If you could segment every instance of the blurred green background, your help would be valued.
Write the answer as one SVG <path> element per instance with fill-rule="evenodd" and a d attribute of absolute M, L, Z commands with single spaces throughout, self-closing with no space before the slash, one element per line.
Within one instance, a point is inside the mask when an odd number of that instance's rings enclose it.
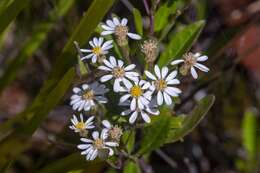
<path fill-rule="evenodd" d="M 90 164 L 77 154 L 70 154 L 76 152 L 76 145 L 79 141 L 68 128 L 68 121 L 72 113 L 69 104 L 70 92 L 64 92 L 70 87 L 62 84 L 72 82 L 76 73 L 69 69 L 77 64 L 77 58 L 71 41 L 77 40 L 82 47 L 86 45 L 92 31 L 103 17 L 110 17 L 113 12 L 121 17 L 127 17 L 132 25 L 131 29 L 135 28 L 134 24 L 133 7 L 141 11 L 144 31 L 148 32 L 149 21 L 142 0 L 95 0 L 30 0 L 0 0 L 0 117 L 1 145 L 0 154 L 1 172 L 19 173 L 24 172 L 61 172 L 80 173 L 123 172 L 109 169 L 109 166 L 103 163 Z M 181 142 L 166 145 L 162 149 L 173 162 L 169 164 L 164 157 L 155 152 L 151 154 L 147 171 L 155 172 L 198 173 L 235 173 L 239 172 L 256 173 L 260 171 L 260 124 L 259 120 L 260 96 L 260 36 L 260 1 L 252 0 L 195 0 L 187 1 L 187 5 L 171 28 L 169 34 L 164 37 L 164 41 L 168 42 L 175 33 L 188 24 L 202 19 L 206 20 L 206 24 L 198 40 L 192 47 L 192 51 L 202 51 L 210 57 L 207 65 L 211 70 L 209 74 L 205 75 L 196 82 L 186 78 L 182 87 L 186 92 L 181 96 L 185 104 L 177 105 L 177 112 L 189 112 L 194 105 L 189 101 L 196 101 L 208 93 L 213 93 L 216 97 L 216 102 L 206 117 L 196 129 Z M 31 128 L 24 129 L 26 134 L 33 134 L 32 138 L 26 144 L 21 137 L 17 143 L 11 142 L 15 136 L 5 137 L 10 133 L 16 134 L 12 128 L 19 128 L 26 120 L 41 114 L 39 119 L 35 118 L 27 125 Z M 171 15 L 171 9 L 164 5 L 167 0 L 161 0 L 159 7 L 160 15 L 166 16 L 167 22 L 156 25 L 155 30 L 165 26 L 172 21 L 175 15 Z M 66 93 L 61 103 L 55 94 L 56 92 Z M 15 119 L 11 125 L 6 123 L 8 119 L 15 117 L 20 114 L 21 119 Z M 21 154 L 13 156 L 5 153 L 8 149 Z M 1 142 L 7 138 L 10 143 Z M 166 2 L 170 4 L 176 0 L 170 0 Z M 163 35 L 160 31 L 156 36 Z M 58 82 L 63 76 L 62 83 Z M 41 86 L 45 87 L 40 92 Z M 41 124 L 38 129 L 36 124 Z M 166 45 L 162 43 L 162 49 Z M 26 146 L 26 149 L 19 149 Z M 92 17 L 93 21 L 88 20 Z"/>

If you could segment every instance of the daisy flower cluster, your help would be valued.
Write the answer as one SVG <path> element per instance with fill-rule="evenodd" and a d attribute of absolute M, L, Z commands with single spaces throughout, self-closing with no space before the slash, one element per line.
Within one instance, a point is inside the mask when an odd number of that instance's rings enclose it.
<path fill-rule="evenodd" d="M 150 68 L 143 71 L 137 68 L 137 65 L 133 64 L 128 61 L 124 62 L 124 57 L 116 57 L 112 52 L 113 45 L 116 44 L 120 47 L 127 45 L 130 39 L 135 40 L 142 40 L 141 36 L 135 33 L 129 32 L 129 28 L 127 25 L 128 21 L 125 17 L 121 20 L 115 16 L 99 26 L 103 29 L 100 37 L 94 37 L 89 43 L 89 48 L 80 50 L 84 56 L 80 58 L 86 63 L 91 62 L 94 68 L 98 68 L 102 75 L 92 83 L 85 83 L 80 86 L 73 88 L 73 94 L 71 98 L 70 104 L 75 113 L 71 119 L 72 124 L 68 127 L 79 135 L 82 143 L 78 145 L 82 155 L 85 155 L 87 160 L 93 160 L 97 157 L 102 158 L 106 158 L 119 152 L 118 148 L 120 144 L 121 137 L 126 129 L 117 119 L 121 118 L 125 119 L 124 123 L 128 122 L 128 129 L 136 123 L 151 123 L 151 115 L 160 115 L 160 106 L 165 105 L 169 106 L 174 104 L 174 97 L 178 97 L 182 92 L 179 86 L 181 83 L 177 75 L 187 75 L 189 71 L 194 79 L 199 78 L 195 68 L 207 73 L 209 69 L 200 63 L 205 61 L 209 58 L 198 53 L 188 53 L 183 55 L 183 59 L 174 60 L 170 67 L 166 66 L 161 67 L 154 65 Z M 147 63 L 151 63 L 155 62 L 158 51 L 158 43 L 154 40 L 144 40 L 143 44 L 139 47 L 144 55 Z M 110 102 L 115 102 L 114 98 L 118 98 L 118 106 L 121 110 L 121 117 L 116 118 L 108 117 L 103 109 Z M 112 97 L 108 98 L 109 90 L 119 97 Z M 105 39 L 107 35 L 111 35 L 113 39 L 109 40 Z M 173 68 L 177 66 L 178 64 L 179 68 Z"/>

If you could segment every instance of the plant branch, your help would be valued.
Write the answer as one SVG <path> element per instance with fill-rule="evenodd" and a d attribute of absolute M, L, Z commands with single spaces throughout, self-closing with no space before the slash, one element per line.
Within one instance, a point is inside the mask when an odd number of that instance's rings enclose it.
<path fill-rule="evenodd" d="M 173 168 L 176 168 L 177 167 L 177 163 L 173 160 L 165 153 L 161 150 L 159 149 L 155 150 L 155 152 L 166 162 Z"/>

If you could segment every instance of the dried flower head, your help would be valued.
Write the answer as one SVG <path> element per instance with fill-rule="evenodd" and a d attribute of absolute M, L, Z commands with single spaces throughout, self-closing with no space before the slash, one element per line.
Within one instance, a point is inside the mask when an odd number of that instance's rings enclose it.
<path fill-rule="evenodd" d="M 156 40 L 152 39 L 148 40 L 144 41 L 144 42 L 141 47 L 141 51 L 145 54 L 145 58 L 146 62 L 151 63 L 149 62 L 153 62 L 157 59 L 156 58 L 158 51 L 158 44 Z"/>

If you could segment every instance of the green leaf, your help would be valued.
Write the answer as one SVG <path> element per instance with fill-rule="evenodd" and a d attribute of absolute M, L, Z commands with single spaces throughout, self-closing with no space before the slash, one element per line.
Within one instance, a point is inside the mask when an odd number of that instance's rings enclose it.
<path fill-rule="evenodd" d="M 15 78 L 19 70 L 36 51 L 46 39 L 46 38 L 48 34 L 55 25 L 58 20 L 68 11 L 75 1 L 73 0 L 60 0 L 56 8 L 55 8 L 51 11 L 47 20 L 36 25 L 31 37 L 30 38 L 23 46 L 16 57 L 14 58 L 10 58 L 13 60 L 9 62 L 9 63 L 5 70 L 3 75 L 0 78 L 1 83 L 0 84 L 0 93 L 4 88 L 4 87 L 11 83 Z"/>
<path fill-rule="evenodd" d="M 16 115 L 14 118 L 9 120 L 1 125 L 0 128 L 1 135 L 5 135 L 10 133 L 8 132 L 18 125 L 20 126 L 33 117 L 37 116 L 36 112 L 40 111 L 42 107 L 46 104 L 46 98 L 48 95 L 55 87 L 64 74 L 71 68 L 77 60 L 77 58 L 71 58 L 75 56 L 75 51 L 73 41 L 77 41 L 81 45 L 88 40 L 95 28 L 111 6 L 115 0 L 108 0 L 104 4 L 102 0 L 94 0 L 91 5 L 83 17 L 78 25 L 67 43 L 58 59 L 57 59 L 52 71 L 48 79 L 44 84 L 39 93 L 33 102 L 30 107 L 20 114 Z M 66 83 L 63 87 L 67 87 L 71 85 L 71 83 Z M 76 76 L 71 76 L 71 79 L 75 77 Z M 66 91 L 62 94 L 64 95 Z"/>
<path fill-rule="evenodd" d="M 255 114 L 252 110 L 247 110 L 244 115 L 244 117 L 242 121 L 242 133 L 243 145 L 246 150 L 247 151 L 249 160 L 251 160 L 255 158 L 256 154 L 257 135 L 257 118 Z"/>
<path fill-rule="evenodd" d="M 143 34 L 143 29 L 142 16 L 139 10 L 135 8 L 134 7 L 133 12 L 135 24 L 136 29 L 138 34 L 142 36 Z"/>
<path fill-rule="evenodd" d="M 84 63 L 78 55 L 78 62 L 80 73 L 82 76 L 86 75 L 88 72 Z"/>
<path fill-rule="evenodd" d="M 100 170 L 102 168 L 103 162 L 98 161 L 100 160 L 95 161 L 87 162 L 84 157 L 79 154 L 81 153 L 75 153 L 66 157 L 49 164 L 45 167 L 35 172 L 38 173 L 64 173 L 69 171 L 82 169 L 86 170 L 83 172 L 88 172 L 88 171 L 92 173 L 97 172 L 93 170 L 96 170 L 98 166 Z"/>
<path fill-rule="evenodd" d="M 123 170 L 123 173 L 141 173 L 141 172 L 140 168 L 138 164 L 132 161 L 128 161 L 125 166 Z"/>
<path fill-rule="evenodd" d="M 170 17 L 168 16 L 175 14 L 177 10 L 177 9 L 181 8 L 184 4 L 183 0 L 176 0 L 171 4 L 167 2 L 160 6 L 158 10 L 156 11 L 155 16 L 155 21 L 154 28 L 155 32 L 161 31 L 169 22 L 168 18 Z"/>
<path fill-rule="evenodd" d="M 124 133 L 122 137 L 122 140 L 124 144 L 126 147 L 128 153 L 131 153 L 133 151 L 135 142 L 135 131 L 131 130 L 133 131 L 124 131 Z"/>
<path fill-rule="evenodd" d="M 31 0 L 14 0 L 9 6 L 8 4 L 3 2 L 4 5 L 0 8 L 2 8 L 0 12 L 1 12 L 0 15 L 0 36 L 2 33 L 16 17 L 26 6 Z"/>
<path fill-rule="evenodd" d="M 158 63 L 160 66 L 164 66 L 169 64 L 171 61 L 177 58 L 180 58 L 183 54 L 189 50 L 198 37 L 205 24 L 205 22 L 203 21 L 200 21 L 196 22 L 187 26 L 179 32 L 175 34 L 171 39 L 170 37 L 170 42 L 159 58 Z"/>
<path fill-rule="evenodd" d="M 174 130 L 169 133 L 167 139 L 166 143 L 169 143 L 177 141 L 182 139 L 194 129 L 204 117 L 207 113 L 213 104 L 215 100 L 215 96 L 211 95 L 209 95 L 200 100 L 197 106 L 191 113 L 191 114 L 186 116 L 183 120 L 182 127 Z"/>
<path fill-rule="evenodd" d="M 164 144 L 165 140 L 167 139 L 167 135 L 169 132 L 171 128 L 170 126 L 171 118 L 172 117 L 164 115 L 160 115 L 152 118 L 152 120 L 151 124 L 145 127 L 143 133 L 144 135 L 141 142 L 141 147 L 138 153 L 138 155 L 142 155 L 143 154 L 151 151 L 159 147 Z"/>

